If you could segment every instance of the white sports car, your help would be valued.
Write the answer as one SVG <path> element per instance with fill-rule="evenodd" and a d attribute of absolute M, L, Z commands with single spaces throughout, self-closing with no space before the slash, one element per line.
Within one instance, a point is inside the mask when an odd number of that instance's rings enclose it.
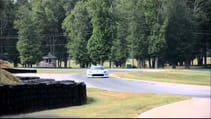
<path fill-rule="evenodd" d="M 105 68 L 102 66 L 91 66 L 90 69 L 87 70 L 87 77 L 96 77 L 94 76 L 99 77 L 106 77 L 104 78 L 108 77 L 109 74 L 107 69 L 103 69 Z"/>

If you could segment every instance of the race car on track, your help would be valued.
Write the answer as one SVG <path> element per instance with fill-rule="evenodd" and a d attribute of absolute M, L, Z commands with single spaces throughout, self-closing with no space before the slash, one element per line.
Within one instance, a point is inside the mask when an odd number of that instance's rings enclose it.
<path fill-rule="evenodd" d="M 103 67 L 104 66 L 98 65 L 100 66 L 91 66 L 87 71 L 87 77 L 90 77 L 88 78 L 93 77 L 103 77 L 107 78 L 109 75 L 108 70 Z"/>

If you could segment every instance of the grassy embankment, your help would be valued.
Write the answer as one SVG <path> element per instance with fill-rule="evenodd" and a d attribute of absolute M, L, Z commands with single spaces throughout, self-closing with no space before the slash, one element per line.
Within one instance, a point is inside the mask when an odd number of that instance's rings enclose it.
<path fill-rule="evenodd" d="M 10 73 L 2 69 L 3 68 L 12 68 L 9 63 L 10 62 L 4 61 L 0 59 L 0 83 L 3 84 L 15 84 L 23 82 L 22 81 L 16 77 L 14 76 Z"/>
<path fill-rule="evenodd" d="M 10 73 L 0 68 L 0 83 L 5 84 L 15 84 L 23 82 L 21 80 L 14 76 Z"/>

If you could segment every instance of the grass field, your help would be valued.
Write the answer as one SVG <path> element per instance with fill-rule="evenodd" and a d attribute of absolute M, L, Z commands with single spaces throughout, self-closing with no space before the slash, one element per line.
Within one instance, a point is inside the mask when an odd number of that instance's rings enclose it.
<path fill-rule="evenodd" d="M 74 73 L 81 74 L 85 74 L 86 70 L 87 69 L 37 69 L 37 73 L 41 73 L 54 74 L 70 74 Z"/>
<path fill-rule="evenodd" d="M 182 100 L 188 99 L 189 98 L 177 95 L 156 94 L 154 93 L 130 93 L 122 92 L 108 91 L 91 88 L 92 89 L 88 89 L 87 93 L 88 97 L 88 103 L 84 105 L 80 106 L 69 107 L 56 109 L 49 110 L 33 113 L 31 114 L 36 115 L 54 115 L 57 117 L 81 117 L 96 118 L 94 117 L 101 118 L 134 118 L 138 117 L 139 114 L 149 109 L 162 105 Z"/>
<path fill-rule="evenodd" d="M 156 81 L 167 82 L 176 83 L 191 84 L 202 85 L 206 85 L 210 86 L 211 84 L 211 74 L 210 70 L 201 71 L 199 70 L 181 70 L 177 69 L 177 70 L 170 69 L 166 69 L 163 71 L 159 71 L 159 70 L 155 72 L 115 72 L 111 74 L 111 76 L 118 77 L 133 79 L 143 80 Z"/>

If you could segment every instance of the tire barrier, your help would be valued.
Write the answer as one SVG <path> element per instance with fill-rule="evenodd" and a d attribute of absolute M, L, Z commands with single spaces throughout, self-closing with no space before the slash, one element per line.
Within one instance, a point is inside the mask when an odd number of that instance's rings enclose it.
<path fill-rule="evenodd" d="M 11 73 L 37 73 L 37 70 L 29 69 L 22 69 L 8 68 L 2 68 L 5 70 Z"/>
<path fill-rule="evenodd" d="M 86 104 L 87 100 L 86 90 L 86 86 L 84 82 L 76 83 L 77 82 L 67 80 L 63 81 L 48 81 L 50 80 L 43 82 L 35 82 L 20 84 L 6 85 L 0 84 L 0 112 L 0 116 L 5 115 L 12 114 L 16 114 L 27 113 L 37 111 L 62 107 L 79 105 Z"/>
<path fill-rule="evenodd" d="M 18 78 L 23 81 L 28 80 L 32 80 L 35 79 L 33 80 L 40 79 L 40 77 L 27 77 L 19 76 L 15 76 Z"/>
<path fill-rule="evenodd" d="M 15 76 L 18 78 L 24 82 L 22 83 L 35 83 L 48 82 L 52 82 L 56 80 L 52 79 L 42 79 L 39 77 L 27 77 L 19 76 Z"/>
<path fill-rule="evenodd" d="M 54 82 L 56 80 L 52 79 L 31 79 L 27 80 L 21 80 L 25 83 L 41 83 L 50 82 Z"/>

